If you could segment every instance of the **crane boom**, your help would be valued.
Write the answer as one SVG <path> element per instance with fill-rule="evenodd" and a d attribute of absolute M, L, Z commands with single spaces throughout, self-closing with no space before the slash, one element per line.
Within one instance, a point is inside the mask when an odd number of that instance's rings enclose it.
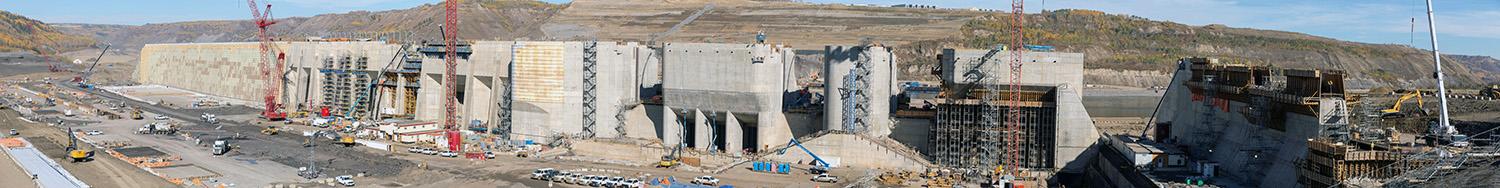
<path fill-rule="evenodd" d="M 112 45 L 106 44 L 105 48 L 101 51 L 101 52 L 94 60 L 94 61 L 88 69 L 81 75 L 83 80 L 87 80 L 88 78 L 92 73 L 92 72 L 102 58 L 102 57 Z"/>
<path fill-rule="evenodd" d="M 269 27 L 278 22 L 272 19 L 271 4 L 266 3 L 264 13 L 259 8 L 258 3 L 254 0 L 246 0 L 254 19 L 253 21 L 258 29 L 257 37 L 259 41 L 260 56 L 259 58 L 260 74 L 261 78 L 265 80 L 263 88 L 263 96 L 265 109 L 260 116 L 273 121 L 285 119 L 286 113 L 279 111 L 280 105 L 276 102 L 282 86 L 281 71 L 282 64 L 281 62 L 284 58 L 284 54 L 279 53 L 273 53 L 274 45 L 268 31 Z M 275 60 L 271 58 L 275 54 Z"/>
<path fill-rule="evenodd" d="M 92 84 L 88 84 L 88 80 L 92 73 L 92 72 L 102 58 L 102 57 L 112 45 L 106 44 L 106 45 L 98 56 L 94 60 L 90 67 L 83 72 L 81 72 L 79 76 L 75 78 L 75 80 L 80 88 L 87 89 L 92 88 Z"/>

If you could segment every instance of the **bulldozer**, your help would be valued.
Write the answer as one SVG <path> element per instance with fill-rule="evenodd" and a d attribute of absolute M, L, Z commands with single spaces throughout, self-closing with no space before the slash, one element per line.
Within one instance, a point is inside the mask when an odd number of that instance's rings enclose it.
<path fill-rule="evenodd" d="M 1381 110 L 1381 117 L 1385 119 L 1395 119 L 1404 118 L 1410 116 L 1415 116 L 1426 115 L 1425 109 L 1421 109 L 1424 104 L 1422 97 L 1422 92 L 1417 90 L 1413 90 L 1397 99 L 1391 108 Z M 1403 111 L 1402 109 L 1403 103 L 1414 98 L 1417 100 L 1418 105 L 1415 110 L 1409 110 Z"/>
<path fill-rule="evenodd" d="M 83 162 L 92 161 L 92 157 L 94 156 L 94 151 L 78 147 L 77 142 L 78 142 L 74 132 L 72 128 L 69 128 L 68 132 L 69 138 L 69 144 L 66 150 L 70 159 L 72 159 L 72 162 Z"/>
<path fill-rule="evenodd" d="M 279 134 L 279 128 L 278 128 L 275 126 L 268 126 L 260 131 L 262 132 L 260 133 L 267 135 L 276 135 L 278 132 Z"/>

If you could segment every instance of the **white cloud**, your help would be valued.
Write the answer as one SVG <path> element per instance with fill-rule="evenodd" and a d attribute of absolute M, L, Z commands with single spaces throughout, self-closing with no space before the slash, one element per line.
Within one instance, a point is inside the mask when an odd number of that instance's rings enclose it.
<path fill-rule="evenodd" d="M 1449 14 L 1441 14 L 1437 15 L 1438 33 L 1447 34 L 1458 36 L 1481 38 L 1500 39 L 1500 11 L 1489 10 L 1485 11 L 1466 12 Z"/>

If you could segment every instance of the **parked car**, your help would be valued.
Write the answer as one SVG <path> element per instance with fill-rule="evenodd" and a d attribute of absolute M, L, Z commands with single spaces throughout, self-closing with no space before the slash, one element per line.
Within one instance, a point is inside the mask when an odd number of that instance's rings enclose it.
<path fill-rule="evenodd" d="M 87 135 L 102 135 L 103 133 L 102 131 L 98 130 L 91 130 L 84 133 Z"/>
<path fill-rule="evenodd" d="M 573 182 L 572 183 L 580 185 L 587 185 L 597 176 L 591 175 L 583 175 L 583 176 L 577 179 Z"/>
<path fill-rule="evenodd" d="M 156 120 L 166 120 L 170 118 L 164 115 L 158 115 L 153 118 Z"/>
<path fill-rule="evenodd" d="M 421 152 L 422 154 L 433 155 L 437 155 L 439 152 L 437 150 L 424 148 L 422 152 Z"/>
<path fill-rule="evenodd" d="M 597 187 L 599 186 L 603 186 L 605 182 L 603 181 L 607 178 L 604 176 L 596 176 L 590 180 L 588 184 L 589 186 L 593 186 Z"/>
<path fill-rule="evenodd" d="M 563 171 L 551 177 L 550 180 L 554 182 L 563 182 L 565 181 L 567 177 L 571 176 L 572 174 L 571 172 Z"/>
<path fill-rule="evenodd" d="M 423 149 L 424 148 L 415 147 L 413 147 L 406 150 L 410 153 L 421 153 Z"/>
<path fill-rule="evenodd" d="M 493 152 L 487 151 L 484 154 L 485 158 L 490 159 L 494 159 L 496 156 Z"/>
<path fill-rule="evenodd" d="M 355 186 L 355 183 L 353 179 L 353 176 L 349 175 L 344 175 L 340 176 L 334 177 L 339 184 L 350 187 Z"/>
<path fill-rule="evenodd" d="M 443 152 L 439 152 L 438 156 L 445 157 L 453 158 L 458 156 L 458 153 L 450 151 L 441 151 Z"/>
<path fill-rule="evenodd" d="M 810 180 L 816 182 L 820 182 L 837 183 L 839 180 L 837 176 L 834 176 L 826 174 L 820 174 L 812 177 Z"/>
<path fill-rule="evenodd" d="M 621 177 L 615 176 L 617 177 L 612 177 L 606 180 L 606 186 L 604 187 L 622 187 L 624 183 L 624 179 Z"/>
<path fill-rule="evenodd" d="M 617 187 L 630 188 L 643 188 L 644 186 L 641 181 L 642 180 L 632 178 L 632 179 L 625 180 L 622 185 Z"/>
<path fill-rule="evenodd" d="M 576 173 L 568 176 L 563 183 L 572 184 L 577 184 L 582 177 L 583 179 L 583 175 L 580 173 Z"/>
<path fill-rule="evenodd" d="M 558 171 L 552 168 L 544 168 L 542 169 L 538 169 L 533 172 L 531 178 L 534 179 L 541 180 L 545 180 L 554 174 Z"/>
<path fill-rule="evenodd" d="M 692 181 L 694 184 L 709 185 L 716 185 L 720 182 L 717 178 L 710 176 L 701 176 L 696 178 Z"/>

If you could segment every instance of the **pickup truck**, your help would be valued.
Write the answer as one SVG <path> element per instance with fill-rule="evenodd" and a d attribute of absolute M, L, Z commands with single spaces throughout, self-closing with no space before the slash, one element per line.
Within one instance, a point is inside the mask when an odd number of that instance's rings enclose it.
<path fill-rule="evenodd" d="M 816 182 L 820 182 L 837 183 L 839 180 L 837 176 L 834 176 L 826 174 L 820 174 L 812 177 L 810 180 Z"/>
<path fill-rule="evenodd" d="M 719 183 L 719 179 L 715 178 L 711 176 L 699 176 L 701 177 L 697 177 L 691 181 L 695 184 L 708 185 L 716 185 Z"/>

